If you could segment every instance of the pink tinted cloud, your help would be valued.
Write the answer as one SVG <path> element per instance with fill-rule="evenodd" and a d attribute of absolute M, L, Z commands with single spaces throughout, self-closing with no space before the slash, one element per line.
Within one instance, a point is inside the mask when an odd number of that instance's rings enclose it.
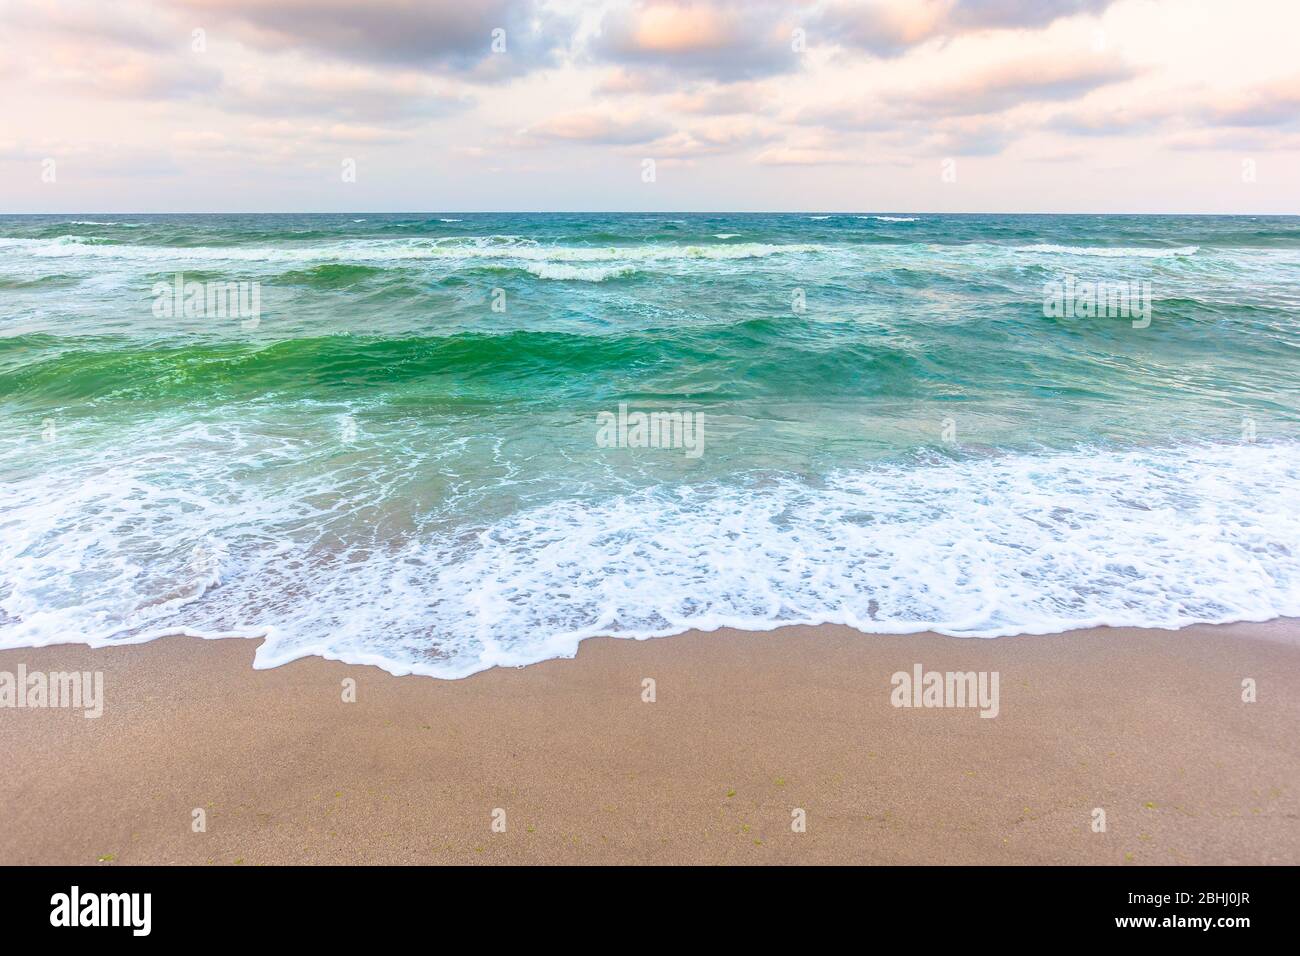
<path fill-rule="evenodd" d="M 630 5 L 612 8 L 605 16 L 593 52 L 600 58 L 625 64 L 642 65 L 724 80 L 774 74 L 799 69 L 802 61 L 791 40 L 799 4 L 784 4 L 766 0 L 737 3 L 714 0 L 634 0 Z"/>

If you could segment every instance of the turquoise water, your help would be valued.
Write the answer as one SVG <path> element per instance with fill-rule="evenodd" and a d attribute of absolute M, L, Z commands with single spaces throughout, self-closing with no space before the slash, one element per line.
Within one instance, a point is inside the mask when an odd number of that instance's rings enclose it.
<path fill-rule="evenodd" d="M 836 621 L 871 631 L 995 636 L 1111 623 L 1164 626 L 1300 614 L 1300 329 L 1300 219 L 1288 217 L 576 214 L 0 216 L 0 646 L 140 640 L 167 633 L 268 634 L 259 667 L 312 653 L 444 677 L 571 654 L 584 635 L 653 636 L 689 628 Z M 600 415 L 620 411 L 687 415 L 700 428 L 700 447 L 614 447 L 598 439 Z M 1068 279 L 1146 289 L 1150 315 L 1063 317 L 1044 308 L 1045 292 Z M 171 309 L 177 273 L 185 283 L 256 283 L 258 314 Z"/>

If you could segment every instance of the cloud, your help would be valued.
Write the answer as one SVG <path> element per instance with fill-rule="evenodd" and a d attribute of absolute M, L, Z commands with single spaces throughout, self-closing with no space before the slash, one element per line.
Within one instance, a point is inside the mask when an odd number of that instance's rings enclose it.
<path fill-rule="evenodd" d="M 616 68 L 603 76 L 592 88 L 596 95 L 629 96 L 634 95 L 667 97 L 662 104 L 668 109 L 691 114 L 715 116 L 763 112 L 772 97 L 758 83 L 746 81 L 720 83 L 711 81 L 691 82 L 683 86 L 680 79 L 657 69 L 631 70 Z"/>
<path fill-rule="evenodd" d="M 1108 108 L 1078 107 L 1056 114 L 1045 125 L 1050 129 L 1081 136 L 1128 136 L 1156 131 L 1173 126 L 1195 125 L 1196 129 L 1184 129 L 1167 142 L 1177 149 L 1194 149 L 1198 143 L 1208 149 L 1227 148 L 1218 144 L 1260 144 L 1287 141 L 1283 138 L 1245 135 L 1249 131 L 1300 127 L 1300 76 L 1292 76 L 1240 89 L 1207 94 L 1203 89 L 1172 90 L 1151 101 Z M 1251 145 L 1248 148 L 1278 148 Z"/>
<path fill-rule="evenodd" d="M 669 108 L 686 113 L 711 116 L 756 113 L 762 110 L 767 99 L 758 86 L 752 83 L 738 83 L 726 85 L 712 85 L 693 88 L 673 96 L 668 102 Z"/>
<path fill-rule="evenodd" d="M 869 144 L 863 142 L 860 137 L 846 137 L 839 134 L 815 131 L 796 131 L 791 138 L 771 146 L 759 153 L 753 160 L 760 166 L 825 166 L 894 164 L 899 161 L 892 155 L 893 145 L 875 141 Z"/>
<path fill-rule="evenodd" d="M 9 0 L 4 5 L 4 19 L 7 29 L 91 41 L 97 44 L 117 45 L 144 51 L 172 51 L 189 40 L 189 34 L 173 28 L 169 21 L 152 8 L 141 8 L 126 0 L 109 5 L 95 0 L 58 0 L 54 2 L 37 2 L 33 0 Z"/>
<path fill-rule="evenodd" d="M 576 142 L 600 145 L 628 145 L 646 143 L 667 135 L 670 130 L 665 124 L 650 119 L 595 111 L 580 111 L 554 116 L 530 127 L 521 134 L 525 139 Z"/>
<path fill-rule="evenodd" d="M 224 109 L 272 117 L 310 116 L 316 119 L 331 117 L 350 122 L 396 122 L 411 123 L 446 115 L 469 107 L 470 99 L 461 93 L 448 89 L 418 72 L 378 72 L 361 68 L 316 68 L 289 71 L 285 75 L 241 77 L 231 82 L 221 95 L 220 104 Z"/>
<path fill-rule="evenodd" d="M 999 154 L 1027 128 L 1024 122 L 1013 122 L 1010 118 L 1019 107 L 1038 103 L 1074 99 L 1093 90 L 1129 78 L 1133 72 L 1115 59 L 1070 60 L 1056 55 L 1042 54 L 1013 60 L 994 57 L 941 80 L 879 89 L 870 99 L 806 108 L 795 113 L 793 121 L 805 125 L 814 124 L 831 131 L 869 133 L 890 137 L 911 153 L 920 152 L 972 156 Z M 1083 122 L 1079 116 L 1062 117 L 1056 123 Z"/>
<path fill-rule="evenodd" d="M 1049 129 L 1080 136 L 1110 136 L 1138 134 L 1150 132 L 1168 121 L 1171 115 L 1165 110 L 1155 108 L 1128 106 L 1109 108 L 1076 108 L 1056 114 L 1049 119 L 1045 125 Z"/>
<path fill-rule="evenodd" d="M 947 122 L 938 128 L 925 144 L 925 149 L 933 153 L 948 156 L 986 156 L 998 154 L 1015 138 L 1014 132 L 1004 121 L 982 118 L 963 118 Z"/>
<path fill-rule="evenodd" d="M 686 130 L 680 130 L 647 144 L 642 151 L 657 158 L 694 158 L 725 153 L 759 145 L 772 139 L 775 134 L 771 131 L 760 127 L 747 118 L 735 117 L 726 117 L 707 123 L 697 124 Z"/>
<path fill-rule="evenodd" d="M 951 81 L 895 95 L 892 99 L 904 112 L 932 116 L 963 116 L 999 112 L 1025 103 L 1072 99 L 1097 88 L 1131 78 L 1134 72 L 1114 58 L 1069 60 L 1056 55 L 1043 55 L 1000 63 L 967 73 Z"/>
<path fill-rule="evenodd" d="M 154 100 L 183 99 L 217 90 L 222 82 L 222 73 L 206 63 L 186 56 L 166 57 L 115 47 L 99 47 L 64 43 L 47 47 L 45 57 L 31 65 L 30 76 L 42 83 L 99 98 L 149 99 Z"/>
<path fill-rule="evenodd" d="M 303 169 L 329 170 L 341 156 L 361 156 L 386 175 L 369 180 L 376 200 L 399 205 L 410 195 L 429 195 L 428 162 L 450 161 L 456 176 L 439 180 L 457 202 L 534 205 L 539 183 L 545 200 L 574 204 L 600 185 L 601 162 L 638 156 L 697 170 L 672 181 L 675 203 L 768 205 L 782 166 L 812 195 L 840 196 L 862 166 L 927 164 L 939 157 L 1007 155 L 1015 162 L 981 164 L 1013 199 L 1034 175 L 1069 176 L 1070 167 L 1096 170 L 1097 136 L 1162 189 L 1174 159 L 1190 168 L 1227 168 L 1228 150 L 1277 162 L 1268 188 L 1296 190 L 1282 172 L 1300 145 L 1300 80 L 1287 39 L 1299 14 L 1280 0 L 1240 0 L 1232 7 L 1152 0 L 601 0 L 9 0 L 0 0 L 0 77 L 8 92 L 0 158 L 26 184 L 45 155 L 59 157 L 61 181 L 86 180 L 90 170 L 121 169 L 122 191 L 113 191 L 108 173 L 89 192 L 150 206 L 149 157 L 112 149 L 113 142 L 155 144 L 159 176 L 185 165 L 184 177 L 161 182 L 176 207 L 211 196 L 233 209 L 246 199 L 338 202 L 303 185 Z M 643 202 L 642 195 L 610 184 L 607 201 L 616 206 Z M 11 186 L 9 204 L 33 209 L 39 202 Z M 491 53 L 492 30 L 505 29 L 506 53 Z M 794 53 L 791 32 L 807 30 L 807 52 Z M 205 30 L 206 51 L 190 48 L 195 29 Z M 1203 180 L 1189 174 L 1175 185 L 1190 191 Z M 912 189 L 905 177 L 882 188 Z"/>
<path fill-rule="evenodd" d="M 341 123 L 325 124 L 303 123 L 281 120 L 270 122 L 252 123 L 248 130 L 254 137 L 282 139 L 294 144 L 324 142 L 335 144 L 387 145 L 409 140 L 409 134 L 387 128 Z"/>
<path fill-rule="evenodd" d="M 46 89 L 104 99 L 181 100 L 218 89 L 222 81 L 222 72 L 190 51 L 191 30 L 176 23 L 169 14 L 125 0 L 113 7 L 76 0 L 44 4 L 29 0 L 11 0 L 0 8 L 5 36 L 6 74 Z"/>
<path fill-rule="evenodd" d="M 369 0 L 363 4 L 353 0 L 179 0 L 197 19 L 238 29 L 241 39 L 257 47 L 278 52 L 289 49 L 325 53 L 341 59 L 376 64 L 430 67 L 459 72 L 463 79 L 490 80 L 506 78 L 552 62 L 555 49 L 567 41 L 571 25 L 535 0 Z M 493 52 L 494 30 L 503 30 L 504 52 Z"/>
<path fill-rule="evenodd" d="M 596 58 L 671 71 L 676 74 L 725 80 L 743 79 L 792 71 L 801 65 L 800 55 L 793 50 L 792 31 L 796 25 L 787 6 L 764 0 L 753 0 L 749 3 L 707 2 L 703 0 L 640 0 L 629 6 L 611 10 L 602 20 L 600 33 L 591 46 Z"/>
<path fill-rule="evenodd" d="M 1249 127 L 1273 126 L 1294 123 L 1300 120 L 1300 75 L 1294 75 L 1281 80 L 1218 96 L 1200 111 L 1206 121 L 1218 126 Z"/>
<path fill-rule="evenodd" d="M 932 39 L 991 29 L 1023 29 L 1044 27 L 1064 17 L 1085 13 L 1099 13 L 1111 4 L 1112 0 L 864 0 L 837 0 L 827 7 L 818 21 L 818 29 L 835 42 L 884 56 L 897 56 L 912 47 Z"/>
<path fill-rule="evenodd" d="M 593 88 L 593 93 L 607 95 L 648 94 L 663 93 L 666 88 L 663 80 L 646 71 L 631 71 L 621 68 L 615 68 L 605 75 Z"/>

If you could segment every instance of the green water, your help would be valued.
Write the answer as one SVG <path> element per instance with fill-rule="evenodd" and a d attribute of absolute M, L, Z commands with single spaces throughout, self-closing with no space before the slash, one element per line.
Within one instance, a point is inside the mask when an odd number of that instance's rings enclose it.
<path fill-rule="evenodd" d="M 698 627 L 834 620 L 877 631 L 939 630 L 985 636 L 1095 624 L 1257 619 L 1300 612 L 1297 517 L 1300 221 L 1293 217 L 1118 217 L 847 215 L 357 215 L 0 217 L 0 646 L 73 638 L 99 644 L 171 632 L 270 633 L 260 664 L 316 653 L 447 676 L 570 653 L 585 634 L 651 635 Z M 620 409 L 692 415 L 702 428 L 702 450 L 601 446 L 597 416 Z M 1064 317 L 1044 303 L 1066 281 L 1143 289 L 1150 313 Z M 257 315 L 169 308 L 180 283 L 256 285 Z"/>

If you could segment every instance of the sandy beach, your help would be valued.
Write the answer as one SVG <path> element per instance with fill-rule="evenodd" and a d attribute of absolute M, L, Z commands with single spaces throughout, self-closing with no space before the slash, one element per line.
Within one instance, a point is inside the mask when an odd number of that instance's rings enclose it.
<path fill-rule="evenodd" d="M 250 668 L 256 641 L 176 638 L 104 650 L 71 645 L 0 652 L 0 671 L 103 671 L 103 716 L 52 708 L 0 709 L 0 742 L 13 770 L 0 778 L 0 864 L 544 863 L 871 863 L 1294 864 L 1300 861 L 1300 630 L 1292 620 L 1167 631 L 1109 629 L 986 640 L 925 635 L 879 637 L 831 626 L 758 633 L 720 631 L 644 641 L 588 639 L 576 657 L 446 681 L 309 658 L 267 671 Z M 891 705 L 891 674 L 923 670 L 998 673 L 998 716 L 984 719 L 975 708 L 912 708 Z M 1258 700 L 1242 701 L 1245 678 L 1254 679 Z M 1098 807 L 1105 812 L 1106 832 L 1093 832 Z"/>

